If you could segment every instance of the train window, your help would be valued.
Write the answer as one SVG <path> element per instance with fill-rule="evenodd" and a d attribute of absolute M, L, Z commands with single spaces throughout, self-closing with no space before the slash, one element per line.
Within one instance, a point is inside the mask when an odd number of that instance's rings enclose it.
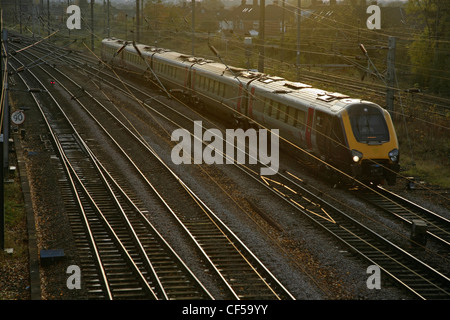
<path fill-rule="evenodd" d="M 322 126 L 323 128 L 323 117 L 320 115 L 319 114 L 321 113 L 317 112 L 316 115 L 316 126 L 321 128 Z"/>
<path fill-rule="evenodd" d="M 197 88 L 201 88 L 201 83 L 202 77 L 198 76 L 195 78 L 195 85 Z"/>
<path fill-rule="evenodd" d="M 254 97 L 252 98 L 254 99 L 253 106 L 253 110 L 258 111 L 256 112 L 262 113 L 264 112 L 264 108 L 265 104 L 263 103 L 266 101 L 261 101 L 261 100 Z"/>
<path fill-rule="evenodd" d="M 270 115 L 273 118 L 277 119 L 278 117 L 279 111 L 278 106 L 278 102 L 272 101 L 271 100 L 272 111 Z"/>
<path fill-rule="evenodd" d="M 344 135 L 343 134 L 341 122 L 339 118 L 338 117 L 334 117 L 333 119 L 331 135 L 332 143 L 335 146 L 344 145 L 345 143 Z"/>
<path fill-rule="evenodd" d="M 268 99 L 265 99 L 264 104 L 264 114 L 265 114 L 269 116 L 272 114 L 272 101 Z"/>
<path fill-rule="evenodd" d="M 326 130 L 330 125 L 330 116 L 324 112 L 318 111 L 317 110 L 316 115 L 315 123 L 318 130 Z"/>
<path fill-rule="evenodd" d="M 371 141 L 389 141 L 389 133 L 383 113 L 377 107 L 366 105 L 360 104 L 362 105 L 355 105 L 350 107 L 348 112 L 350 120 L 353 133 L 358 142 L 363 142 L 368 143 Z"/>
<path fill-rule="evenodd" d="M 208 91 L 210 91 L 211 86 L 213 85 L 213 81 L 209 79 L 207 79 L 207 81 L 205 89 Z"/>
<path fill-rule="evenodd" d="M 305 125 L 305 112 L 297 109 L 296 124 L 294 125 L 298 128 L 303 128 Z"/>
<path fill-rule="evenodd" d="M 224 84 L 223 93 L 223 97 L 227 96 L 228 95 L 230 94 L 227 92 L 231 91 L 229 89 L 230 87 L 228 85 Z"/>
<path fill-rule="evenodd" d="M 270 104 L 270 100 L 268 99 L 264 99 L 264 114 L 265 114 L 269 116 L 272 111 L 272 106 Z"/>
<path fill-rule="evenodd" d="M 219 82 L 218 85 L 218 96 L 219 96 L 223 97 L 224 95 L 224 89 L 225 85 L 223 83 Z"/>
<path fill-rule="evenodd" d="M 322 152 L 326 152 L 329 142 L 328 138 L 330 135 L 331 127 L 331 123 L 332 119 L 330 115 L 325 113 L 318 110 L 316 112 L 315 122 L 316 128 L 316 140 L 317 144 L 321 150 Z"/>
<path fill-rule="evenodd" d="M 287 123 L 292 126 L 295 126 L 296 120 L 296 115 L 297 109 L 296 109 L 292 107 L 288 107 L 287 116 Z"/>
<path fill-rule="evenodd" d="M 204 89 L 205 87 L 205 77 L 201 76 L 198 77 L 199 81 L 199 87 Z"/>
<path fill-rule="evenodd" d="M 279 107 L 279 112 L 278 117 L 279 117 L 278 119 L 284 122 L 287 122 L 287 106 L 282 104 L 280 104 Z"/>

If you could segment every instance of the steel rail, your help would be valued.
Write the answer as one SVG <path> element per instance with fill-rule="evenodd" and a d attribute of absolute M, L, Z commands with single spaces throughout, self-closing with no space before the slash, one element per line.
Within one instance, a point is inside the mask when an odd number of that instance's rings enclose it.
<path fill-rule="evenodd" d="M 104 284 L 106 291 L 108 299 L 112 301 L 112 295 L 111 290 L 97 245 L 94 240 L 93 233 L 89 225 L 88 219 L 79 194 L 76 190 L 76 186 L 72 174 L 72 168 L 69 168 L 68 163 L 61 145 L 59 141 L 55 135 L 47 118 L 45 115 L 41 105 L 37 98 L 35 93 L 31 93 L 32 96 L 42 115 L 51 136 L 56 146 L 61 159 L 63 159 L 62 163 L 65 171 L 70 181 L 70 185 L 72 189 L 82 216 L 85 227 L 87 231 L 90 245 L 93 251 L 96 258 L 96 262 L 97 266 L 100 270 L 101 278 Z M 26 87 L 30 90 L 31 88 L 25 80 L 22 75 L 19 74 L 19 77 Z M 16 70 L 12 64 L 9 65 L 15 70 Z"/>
<path fill-rule="evenodd" d="M 431 237 L 446 247 L 446 248 L 450 253 L 450 220 L 438 214 L 392 192 L 380 186 L 368 187 L 365 189 L 355 191 L 357 196 L 388 213 L 396 217 L 411 227 L 414 219 L 423 220 L 427 225 L 427 229 L 426 233 Z M 377 192 L 371 192 L 374 188 Z"/>
<path fill-rule="evenodd" d="M 142 210 L 137 207 L 134 201 L 131 200 L 129 196 L 112 175 L 98 159 L 93 155 L 94 158 L 97 159 L 98 163 L 105 175 L 107 175 L 109 179 L 113 185 L 125 199 L 134 209 L 140 216 L 142 220 L 147 226 L 147 227 L 151 229 L 153 234 L 154 234 L 158 237 L 159 241 L 163 242 L 165 246 L 169 249 L 171 253 L 178 261 L 184 268 L 203 290 L 209 298 L 213 300 L 214 298 L 211 294 L 198 279 L 195 275 L 169 244 L 163 237 L 157 229 L 151 223 L 142 211 Z"/>
<path fill-rule="evenodd" d="M 403 281 L 397 277 L 387 269 L 384 269 L 385 272 L 395 279 L 404 286 L 413 292 L 419 297 L 424 297 L 420 293 L 413 289 L 407 284 Z M 438 277 L 443 277 L 444 281 L 450 280 L 447 277 L 430 267 L 433 273 L 437 273 Z M 158 111 L 153 108 L 151 110 L 160 116 L 164 117 L 170 121 L 170 119 Z M 257 175 L 256 180 L 267 188 L 267 184 Z M 352 246 L 346 243 L 362 256 L 368 258 L 364 254 Z M 272 188 L 268 188 L 280 196 L 285 197 L 280 192 Z M 117 89 L 121 90 L 121 88 L 112 84 L 104 79 L 102 79 L 103 82 L 108 82 L 108 85 L 112 85 Z M 140 91 L 141 93 L 145 94 L 143 91 L 130 85 L 127 82 L 127 86 L 133 87 L 133 91 L 134 90 Z M 397 250 L 404 251 L 392 243 L 388 243 L 391 245 Z M 151 108 L 144 100 L 140 100 L 146 107 Z M 290 204 L 298 208 L 295 203 L 292 203 L 292 201 L 287 200 L 289 204 Z M 412 257 L 410 254 L 405 252 L 407 256 L 416 260 L 416 258 Z M 180 115 L 185 116 L 175 110 L 171 110 Z M 419 260 L 416 261 L 420 264 L 425 265 L 424 263 Z M 342 240 L 341 241 L 345 242 L 340 236 L 334 235 Z M 122 90 L 122 92 L 129 95 L 126 91 Z M 415 275 L 419 278 L 422 276 L 417 274 Z M 368 259 L 372 262 L 375 261 L 372 259 Z M 189 121 L 193 121 L 191 118 Z M 400 266 L 403 263 L 399 263 Z M 320 199 L 316 201 L 321 201 Z M 445 295 L 449 293 L 444 293 Z M 295 186 L 298 187 L 298 184 Z M 286 176 L 283 177 L 286 178 Z"/>
<path fill-rule="evenodd" d="M 283 292 L 283 296 L 288 298 L 293 299 L 293 297 L 281 284 L 259 260 L 232 232 L 201 200 L 195 193 L 191 190 L 187 186 L 159 157 L 148 145 L 142 142 L 133 132 L 129 131 L 129 133 L 135 137 L 148 151 L 154 155 L 177 180 L 187 191 L 203 208 L 209 215 L 213 216 L 216 222 L 217 223 L 221 224 L 221 228 L 225 229 L 228 234 L 227 238 L 231 234 L 233 237 L 239 244 L 241 248 L 244 248 L 251 257 L 253 261 L 256 261 L 259 266 L 259 268 L 263 270 L 265 274 L 269 276 L 272 282 L 275 282 L 276 286 Z M 206 257 L 221 276 L 223 277 L 221 272 L 210 259 L 210 257 L 205 253 Z M 183 226 L 192 237 L 192 232 L 183 223 Z M 204 251 L 202 247 L 194 237 L 191 238 L 198 244 L 203 253 Z M 98 103 L 96 104 L 103 105 L 91 95 L 89 94 L 91 98 L 95 100 Z M 69 80 L 73 82 L 73 80 L 69 78 L 64 74 L 58 71 Z M 91 113 L 94 120 L 101 126 L 101 124 L 95 118 Z M 239 298 L 238 294 L 234 293 L 235 298 Z M 270 284 L 266 283 L 267 287 L 270 288 Z M 128 130 L 129 130 L 123 123 L 121 124 Z M 229 281 L 224 282 L 229 286 Z M 73 100 L 77 100 L 81 104 L 75 96 Z M 110 111 L 105 108 L 106 112 L 111 112 Z M 234 292 L 234 291 L 230 285 L 230 289 Z M 71 92 L 66 88 L 64 89 L 69 92 Z M 259 276 L 265 281 L 261 275 Z M 104 132 L 109 135 L 107 131 Z M 249 265 L 252 264 L 248 261 Z M 116 118 L 119 122 L 121 121 Z M 89 113 L 87 109 L 85 110 Z M 175 213 L 172 211 L 173 215 Z M 77 87 L 81 88 L 80 86 Z"/>
<path fill-rule="evenodd" d="M 279 194 L 279 191 L 274 191 L 278 194 Z M 390 272 L 386 270 L 387 274 L 388 273 Z M 266 185 L 266 187 L 267 187 L 267 186 Z M 291 204 L 292 204 L 292 203 L 291 202 Z"/>
<path fill-rule="evenodd" d="M 148 283 L 145 277 L 139 269 L 123 243 L 103 213 L 90 193 L 72 165 L 69 159 L 64 151 L 57 134 L 51 124 L 46 119 L 46 123 L 50 126 L 49 129 L 52 133 L 51 135 L 56 138 L 55 142 L 62 153 L 62 157 L 72 173 L 71 176 L 77 182 L 94 209 L 100 216 L 108 228 L 110 233 L 115 237 L 116 242 L 124 255 L 126 256 L 130 264 L 141 279 L 142 283 L 146 283 L 144 287 L 153 297 L 157 299 L 157 297 L 155 293 Z M 65 119 L 73 131 L 73 133 L 78 139 L 78 141 L 82 142 L 82 146 L 85 150 L 89 150 L 68 118 L 55 98 L 47 91 L 50 97 L 61 112 L 64 115 Z M 44 88 L 46 88 L 45 86 L 34 73 L 28 70 L 35 80 Z M 38 104 L 40 110 L 44 118 L 47 119 L 47 116 L 42 108 L 40 104 Z M 108 289 L 108 297 L 112 297 L 110 292 L 111 288 Z M 20 79 L 24 80 L 22 75 Z M 117 200 L 113 195 L 113 199 Z M 102 272 L 104 272 L 104 268 Z"/>

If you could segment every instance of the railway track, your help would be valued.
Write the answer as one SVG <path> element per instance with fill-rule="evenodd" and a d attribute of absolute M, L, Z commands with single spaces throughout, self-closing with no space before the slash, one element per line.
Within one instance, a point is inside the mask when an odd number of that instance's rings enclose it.
<path fill-rule="evenodd" d="M 388 241 L 352 219 L 344 213 L 325 202 L 320 198 L 314 195 L 295 181 L 298 177 L 278 175 L 278 179 L 266 178 L 257 175 L 258 169 L 250 169 L 239 166 L 250 176 L 295 207 L 337 238 L 370 263 L 378 265 L 389 275 L 399 283 L 419 297 L 425 299 L 446 299 L 450 297 L 449 279 L 445 276 Z M 128 87 L 133 89 L 135 96 L 144 95 L 141 101 L 145 104 L 145 93 L 127 83 Z M 182 117 L 178 112 L 171 112 L 167 118 L 178 119 Z M 116 86 L 104 78 L 107 74 L 102 74 L 102 81 L 107 83 L 120 91 L 120 86 Z M 168 106 L 164 105 L 167 115 Z M 157 111 L 158 116 L 163 111 Z M 153 106 L 152 110 L 158 109 Z"/>
<path fill-rule="evenodd" d="M 389 276 L 421 299 L 450 299 L 450 278 L 437 270 L 416 258 L 406 251 L 355 220 L 345 213 L 325 201 L 319 196 L 308 190 L 303 184 L 303 180 L 288 172 L 282 175 L 278 175 L 276 179 L 263 179 L 262 183 L 272 190 L 311 219 L 315 223 L 343 243 L 360 257 L 369 263 L 380 267 Z"/>
<path fill-rule="evenodd" d="M 86 282 L 88 297 L 92 299 L 208 299 L 213 298 L 199 282 L 160 235 L 145 218 L 142 212 L 93 154 L 81 137 L 62 109 L 60 105 L 49 92 L 50 99 L 45 99 L 45 103 L 33 95 L 47 125 L 68 177 L 66 184 L 66 192 L 74 192 L 76 201 L 72 197 L 69 215 L 82 257 L 83 264 L 83 274 Z M 30 71 L 35 81 L 35 86 L 48 90 L 40 80 Z M 20 76 L 27 87 L 32 88 L 24 77 Z"/>
<path fill-rule="evenodd" d="M 55 79 L 90 116 L 95 118 L 87 105 L 87 101 L 83 104 L 81 100 L 89 100 L 90 106 L 97 105 L 96 113 L 102 112 L 101 116 L 97 115 L 96 122 L 112 140 L 139 173 L 153 191 L 165 205 L 167 209 L 179 223 L 199 249 L 228 289 L 232 298 L 241 299 L 293 299 L 293 297 L 260 261 L 206 205 L 201 200 L 156 154 L 151 147 L 138 138 L 128 129 L 124 130 L 127 135 L 124 139 L 124 132 L 117 131 L 117 127 L 126 128 L 102 103 L 89 94 L 77 99 L 74 92 L 83 88 L 58 70 L 58 75 L 46 71 L 48 75 Z M 138 141 L 141 149 L 135 152 L 140 154 L 145 153 L 145 157 L 136 156 L 132 163 L 131 157 L 118 142 L 121 138 L 121 145 L 129 144 L 130 138 Z M 156 186 L 155 181 L 165 181 Z M 110 128 L 113 122 L 116 129 Z M 116 137 L 112 137 L 115 131 Z M 174 197 L 175 193 L 179 197 Z"/>
<path fill-rule="evenodd" d="M 385 267 L 384 271 L 404 286 L 410 289 L 413 293 L 422 298 L 428 299 L 449 298 L 448 278 L 444 275 L 411 256 L 411 255 L 366 228 L 361 226 L 346 215 L 335 208 L 330 209 L 330 205 L 324 204 L 329 209 L 325 209 L 320 203 L 324 203 L 322 199 L 316 197 L 312 200 L 310 199 L 314 197 L 291 178 L 287 180 L 283 177 L 284 181 L 269 179 L 254 174 L 259 170 L 246 170 L 248 174 L 257 180 L 266 187 L 268 187 L 278 195 L 288 200 L 291 204 L 307 213 L 313 219 L 322 226 L 330 224 L 324 227 L 336 237 L 342 241 L 360 255 L 370 262 Z M 421 279 L 432 279 L 437 275 L 441 277 L 442 282 L 435 284 Z M 181 115 L 173 113 L 169 119 L 179 118 Z M 423 287 L 428 283 L 430 284 L 429 288 L 422 290 L 428 292 L 421 292 Z M 408 278 L 414 278 L 414 280 L 404 279 L 403 274 L 408 274 Z M 416 271 L 410 268 L 411 265 L 417 265 Z M 341 221 L 334 219 L 335 215 L 341 217 Z M 292 192 L 292 190 L 297 190 L 300 186 L 301 192 Z"/>
<path fill-rule="evenodd" d="M 426 232 L 429 237 L 435 240 L 444 246 L 446 252 L 450 252 L 450 220 L 447 219 L 415 203 L 379 186 L 368 187 L 361 190 L 357 190 L 356 195 L 388 213 L 398 218 L 409 226 L 412 226 L 415 220 L 419 220 L 426 223 Z"/>
<path fill-rule="evenodd" d="M 432 268 L 397 246 L 376 234 L 371 230 L 355 221 L 344 213 L 327 203 L 322 199 L 309 191 L 302 185 L 302 180 L 287 172 L 268 179 L 254 174 L 259 171 L 239 166 L 244 171 L 266 188 L 268 188 L 275 194 L 286 201 L 304 215 L 308 217 L 346 245 L 353 251 L 370 263 L 378 265 L 383 271 L 418 297 L 425 299 L 449 299 L 449 278 Z M 166 105 L 160 107 L 147 105 L 145 101 L 149 98 L 146 93 L 127 83 L 128 88 L 132 89 L 135 96 L 141 96 L 141 103 L 155 112 L 158 116 L 162 116 L 162 109 L 170 113 L 169 120 L 177 122 L 182 121 L 186 122 L 186 118 L 179 120 L 184 117 L 179 112 L 175 112 Z M 118 90 L 122 90 L 119 85 L 112 84 L 113 76 L 110 81 L 105 79 L 111 76 L 98 70 L 93 70 L 90 75 L 95 76 L 101 74 L 102 82 Z M 192 118 L 187 120 L 192 122 Z"/>

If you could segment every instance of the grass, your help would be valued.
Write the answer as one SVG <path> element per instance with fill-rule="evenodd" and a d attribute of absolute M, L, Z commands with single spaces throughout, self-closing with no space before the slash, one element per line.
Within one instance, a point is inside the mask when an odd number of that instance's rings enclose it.
<path fill-rule="evenodd" d="M 421 159 L 413 161 L 408 155 L 403 156 L 403 162 L 405 166 L 406 164 L 405 171 L 401 173 L 406 176 L 411 176 L 416 177 L 416 181 L 417 179 L 424 180 L 429 183 L 444 188 L 450 188 L 450 169 L 448 165 L 442 165 L 437 163 L 433 160 L 425 160 Z"/>
<path fill-rule="evenodd" d="M 23 199 L 22 191 L 19 183 L 16 179 L 11 183 L 5 183 L 4 195 L 5 203 L 4 211 L 5 213 L 5 248 L 14 248 L 14 254 L 19 254 L 26 253 L 27 248 L 24 241 L 24 229 L 26 232 L 26 214 Z"/>
<path fill-rule="evenodd" d="M 414 106 L 413 107 L 406 105 L 404 112 L 406 120 L 402 117 L 397 119 L 395 122 L 397 134 L 400 145 L 401 158 L 400 159 L 403 169 L 402 174 L 408 176 L 413 176 L 428 183 L 445 188 L 450 188 L 450 141 L 448 138 L 448 125 L 450 117 L 436 114 L 432 107 Z"/>

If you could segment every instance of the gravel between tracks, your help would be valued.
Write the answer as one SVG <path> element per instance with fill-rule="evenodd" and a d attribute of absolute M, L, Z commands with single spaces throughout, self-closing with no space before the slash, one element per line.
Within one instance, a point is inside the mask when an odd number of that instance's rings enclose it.
<path fill-rule="evenodd" d="M 230 227 L 298 299 L 410 299 L 411 297 L 383 278 L 381 290 L 369 290 L 366 285 L 367 275 L 365 270 L 368 266 L 355 257 L 333 239 L 315 227 L 305 218 L 298 215 L 294 210 L 241 174 L 236 168 L 229 166 L 175 166 L 171 166 L 185 181 Z M 66 255 L 65 259 L 47 266 L 41 266 L 42 291 L 43 299 L 84 299 L 83 291 L 68 290 L 66 286 L 66 267 L 72 264 L 77 264 L 77 258 L 60 194 L 54 186 L 58 185 L 59 173 L 51 160 L 51 150 L 47 148 L 45 143 L 46 129 L 34 106 L 26 111 L 28 121 L 24 125 L 26 136 L 22 141 L 24 148 L 28 174 L 31 181 L 39 249 L 63 248 Z M 153 119 L 136 107 L 133 101 L 117 96 L 121 107 L 162 158 L 170 164 L 170 151 L 173 145 L 169 137 Z M 371 218 L 382 221 L 392 229 L 401 229 L 398 225 L 358 200 L 351 198 L 342 190 L 332 188 L 325 183 L 313 179 L 287 159 L 283 166 L 307 179 L 309 184 L 313 185 L 334 198 L 343 201 L 340 205 L 344 208 L 348 205 L 356 206 L 365 214 L 361 219 Z M 152 222 L 161 229 L 164 236 L 176 249 L 187 250 L 180 254 L 187 263 L 193 265 L 196 272 L 205 273 L 199 276 L 208 282 L 207 271 L 201 269 L 201 265 L 186 247 L 184 239 L 179 237 L 172 224 L 164 215 L 156 214 L 151 216 Z M 89 138 L 95 139 L 102 135 L 93 128 Z M 171 133 L 174 128 L 163 122 L 164 129 Z M 104 150 L 114 158 L 112 150 Z M 399 236 L 398 241 L 404 241 L 403 237 Z M 168 101 L 181 110 L 180 106 Z M 211 183 L 211 176 L 216 181 Z"/>

